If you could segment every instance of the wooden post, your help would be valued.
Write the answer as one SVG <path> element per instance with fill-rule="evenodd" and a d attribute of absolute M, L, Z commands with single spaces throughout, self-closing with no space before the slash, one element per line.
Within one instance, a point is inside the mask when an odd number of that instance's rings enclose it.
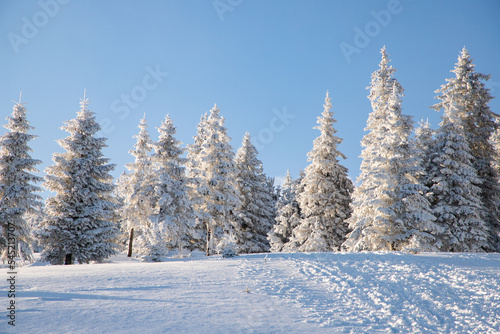
<path fill-rule="evenodd" d="M 129 242 L 128 253 L 127 257 L 131 257 L 132 255 L 133 245 L 134 229 L 133 227 L 130 232 Z"/>
<path fill-rule="evenodd" d="M 65 259 L 65 265 L 71 265 L 72 263 L 72 254 L 70 253 L 71 254 L 66 254 Z"/>

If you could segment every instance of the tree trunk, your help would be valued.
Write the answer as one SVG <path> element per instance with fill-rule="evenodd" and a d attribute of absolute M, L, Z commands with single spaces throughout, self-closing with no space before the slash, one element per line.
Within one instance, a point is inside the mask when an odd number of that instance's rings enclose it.
<path fill-rule="evenodd" d="M 206 256 L 210 256 L 210 237 L 211 237 L 210 235 L 211 231 L 207 223 L 207 237 L 206 252 Z"/>
<path fill-rule="evenodd" d="M 131 257 L 132 255 L 133 245 L 134 229 L 133 227 L 130 232 L 129 242 L 128 253 L 127 257 Z"/>
<path fill-rule="evenodd" d="M 65 259 L 65 265 L 71 265 L 72 263 L 72 254 L 66 254 Z"/>

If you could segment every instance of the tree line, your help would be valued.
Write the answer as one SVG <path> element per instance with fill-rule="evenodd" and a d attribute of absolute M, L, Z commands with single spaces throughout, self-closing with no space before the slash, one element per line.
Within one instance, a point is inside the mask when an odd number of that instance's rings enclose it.
<path fill-rule="evenodd" d="M 249 134 L 245 134 L 240 148 L 234 154 L 223 118 L 217 105 L 201 117 L 193 143 L 184 148 L 176 138 L 176 128 L 168 114 L 158 129 L 158 141 L 151 140 L 146 117 L 141 119 L 135 145 L 129 152 L 134 160 L 126 165 L 127 170 L 115 181 L 109 173 L 116 167 L 102 154 L 107 138 L 96 137 L 100 127 L 84 95 L 77 117 L 64 123 L 63 129 L 70 134 L 57 142 L 66 152 L 53 154 L 53 164 L 45 170 L 43 187 L 54 194 L 42 204 L 36 166 L 40 161 L 30 157 L 29 141 L 35 138 L 23 103 L 17 102 L 5 128 L 9 131 L 0 138 L 0 248 L 5 259 L 9 243 L 9 231 L 14 230 L 16 254 L 24 261 L 33 261 L 32 247 L 40 248 L 44 261 L 59 264 L 100 262 L 119 251 L 128 250 L 129 256 L 136 255 L 148 261 L 161 261 L 173 250 L 177 256 L 187 256 L 194 250 L 231 256 L 239 253 L 339 251 L 387 251 L 498 252 L 500 248 L 499 198 L 500 144 L 499 115 L 491 111 L 488 104 L 492 98 L 484 83 L 490 76 L 476 72 L 469 52 L 463 48 L 453 70 L 454 76 L 436 91 L 439 101 L 431 108 L 442 112 L 442 121 L 435 131 L 423 120 L 415 130 L 412 117 L 403 113 L 402 99 L 404 91 L 396 76 L 384 46 L 379 67 L 372 75 L 368 98 L 373 109 L 368 118 L 362 145 L 360 174 L 355 187 L 341 161 L 347 157 L 337 149 L 342 140 L 337 134 L 330 95 L 326 94 L 323 113 L 318 117 L 316 129 L 320 132 L 308 154 L 309 164 L 296 180 L 288 172 L 282 185 L 278 187 L 265 173 Z"/>

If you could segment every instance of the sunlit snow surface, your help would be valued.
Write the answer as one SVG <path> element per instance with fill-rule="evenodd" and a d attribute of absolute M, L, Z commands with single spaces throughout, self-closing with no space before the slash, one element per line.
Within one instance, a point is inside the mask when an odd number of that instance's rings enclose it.
<path fill-rule="evenodd" d="M 322 253 L 298 254 L 267 254 L 249 255 L 228 259 L 197 255 L 187 259 L 172 259 L 162 263 L 144 263 L 121 256 L 111 258 L 110 263 L 66 266 L 52 266 L 39 263 L 18 268 L 16 304 L 18 308 L 15 329 L 8 325 L 6 317 L 0 322 L 0 333 L 248 333 L 486 333 L 500 333 L 500 254 L 435 254 L 411 255 L 396 253 Z M 0 269 L 0 277 L 7 277 L 7 269 Z M 7 300 L 5 292 L 2 299 L 6 307 Z"/>

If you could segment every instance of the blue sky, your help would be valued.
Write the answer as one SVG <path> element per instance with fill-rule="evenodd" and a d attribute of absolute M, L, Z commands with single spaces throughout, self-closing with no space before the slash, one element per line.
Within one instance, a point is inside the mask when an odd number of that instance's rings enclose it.
<path fill-rule="evenodd" d="M 308 164 L 306 156 L 319 132 L 313 129 L 318 115 L 322 112 L 325 93 L 329 90 L 337 123 L 338 136 L 345 140 L 339 149 L 349 158 L 343 162 L 354 180 L 359 173 L 361 146 L 366 120 L 371 110 L 366 88 L 380 60 L 380 48 L 385 45 L 396 70 L 396 77 L 404 87 L 403 113 L 414 116 L 415 122 L 427 117 L 435 128 L 441 115 L 428 107 L 436 102 L 434 92 L 449 78 L 461 48 L 466 46 L 474 59 L 477 71 L 492 75 L 489 85 L 495 97 L 500 91 L 500 1 L 342 1 L 310 0 L 295 1 L 243 0 L 192 0 L 164 1 L 96 0 L 92 1 L 60 0 L 23 1 L 1 0 L 0 5 L 0 115 L 2 120 L 12 112 L 13 100 L 17 101 L 21 91 L 38 138 L 31 143 L 34 157 L 43 161 L 40 170 L 52 164 L 52 153 L 62 151 L 55 141 L 68 135 L 61 128 L 63 121 L 75 118 L 85 88 L 98 119 L 103 125 L 103 135 L 109 138 L 105 154 L 117 166 L 113 176 L 118 176 L 133 159 L 128 152 L 132 147 L 140 118 L 146 113 L 152 137 L 157 138 L 156 128 L 168 112 L 178 129 L 178 139 L 185 144 L 191 144 L 200 117 L 217 103 L 224 117 L 235 150 L 239 149 L 244 132 L 250 131 L 268 176 L 281 177 L 289 169 L 294 177 Z M 500 113 L 500 101 L 496 99 L 489 104 L 494 111 Z"/>

